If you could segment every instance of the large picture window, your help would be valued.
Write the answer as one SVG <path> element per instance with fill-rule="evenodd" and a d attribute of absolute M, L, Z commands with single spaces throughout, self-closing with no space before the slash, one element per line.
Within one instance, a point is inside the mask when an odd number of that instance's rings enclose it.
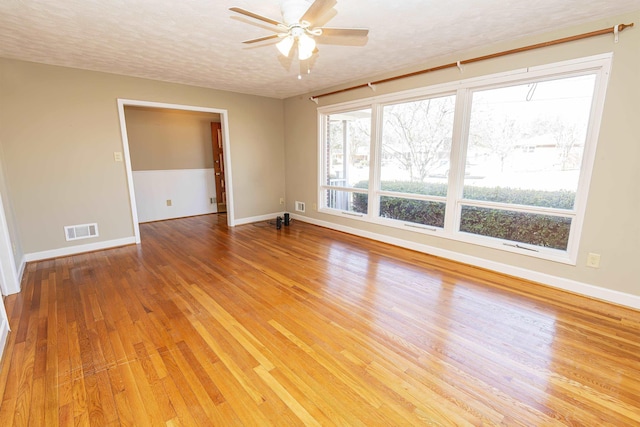
<path fill-rule="evenodd" d="M 443 85 L 366 100 L 346 106 L 319 108 L 321 168 L 319 205 L 322 212 L 355 217 L 362 220 L 574 264 L 581 228 L 610 63 L 610 55 L 602 56 Z"/>

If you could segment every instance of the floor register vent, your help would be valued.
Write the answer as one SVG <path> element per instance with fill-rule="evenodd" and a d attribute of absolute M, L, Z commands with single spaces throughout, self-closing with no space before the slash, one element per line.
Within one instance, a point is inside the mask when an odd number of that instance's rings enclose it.
<path fill-rule="evenodd" d="M 94 237 L 98 236 L 98 227 L 96 222 L 91 224 L 85 224 L 69 226 L 64 226 L 65 232 L 66 240 L 69 241 L 82 239 Z"/>

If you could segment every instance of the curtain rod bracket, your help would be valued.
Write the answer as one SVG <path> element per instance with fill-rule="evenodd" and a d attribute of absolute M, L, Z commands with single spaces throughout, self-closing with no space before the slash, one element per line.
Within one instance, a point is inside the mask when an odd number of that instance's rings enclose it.
<path fill-rule="evenodd" d="M 371 90 L 375 92 L 376 90 L 376 89 L 375 85 L 370 82 L 368 83 L 367 84 L 367 85 Z"/>
<path fill-rule="evenodd" d="M 614 26 L 614 43 L 618 43 L 619 41 L 619 24 Z"/>
<path fill-rule="evenodd" d="M 317 105 L 318 105 L 319 101 L 318 102 L 318 97 L 310 97 L 309 100 L 313 102 Z"/>
<path fill-rule="evenodd" d="M 461 73 L 464 71 L 462 65 L 461 66 L 461 61 L 458 60 L 456 64 L 457 67 Z"/>

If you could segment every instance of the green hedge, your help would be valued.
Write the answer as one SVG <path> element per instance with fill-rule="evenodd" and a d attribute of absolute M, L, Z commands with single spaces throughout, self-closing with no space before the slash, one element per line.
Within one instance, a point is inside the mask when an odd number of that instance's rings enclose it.
<path fill-rule="evenodd" d="M 562 250 L 567 250 L 571 219 L 567 218 L 543 215 L 468 206 L 463 206 L 460 227 L 460 231 L 534 245 Z"/>
<path fill-rule="evenodd" d="M 461 231 L 535 245 L 566 250 L 571 220 L 567 218 L 465 206 L 463 212 L 461 223 Z M 572 209 L 576 193 L 568 191 L 541 191 L 506 188 L 491 188 L 466 186 L 464 197 L 479 200 L 522 205 Z M 441 203 L 397 197 L 383 196 L 380 203 L 380 216 L 415 223 L 440 227 L 444 225 L 445 204 Z M 445 197 L 447 193 L 447 185 L 438 183 L 423 183 L 392 181 L 381 182 L 382 190 L 402 193 L 428 195 Z M 359 212 L 367 212 L 368 195 L 355 193 L 353 197 L 353 209 Z M 368 181 L 361 181 L 354 186 L 358 188 L 368 188 Z"/>
<path fill-rule="evenodd" d="M 566 190 L 550 191 L 513 189 L 506 187 L 490 187 L 466 186 L 464 190 L 464 197 L 469 199 L 502 203 L 517 204 L 529 206 L 546 207 L 562 209 L 572 209 L 574 204 L 575 192 Z M 382 181 L 381 186 L 382 190 L 402 193 L 426 195 L 446 197 L 448 187 L 446 183 L 427 183 L 396 181 Z M 355 184 L 355 188 L 368 188 L 368 181 L 364 180 Z M 357 203 L 364 203 L 366 213 L 367 196 L 361 196 Z"/>
<path fill-rule="evenodd" d="M 575 198 L 575 192 L 566 190 L 552 191 L 530 190 L 517 189 L 498 187 L 490 188 L 484 187 L 466 186 L 463 193 L 463 198 L 468 199 L 531 206 L 565 209 L 573 209 Z"/>
<path fill-rule="evenodd" d="M 380 202 L 380 212 L 382 217 L 389 218 L 437 227 L 444 227 L 445 203 L 419 200 L 412 200 L 386 196 L 382 196 Z"/>

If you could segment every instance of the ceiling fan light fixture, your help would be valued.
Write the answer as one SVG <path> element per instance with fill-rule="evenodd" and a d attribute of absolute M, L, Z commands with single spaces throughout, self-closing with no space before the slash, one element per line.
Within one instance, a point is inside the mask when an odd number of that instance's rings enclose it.
<path fill-rule="evenodd" d="M 279 50 L 281 54 L 288 57 L 294 43 L 294 38 L 290 36 L 284 37 L 281 41 L 276 44 L 277 49 Z"/>
<path fill-rule="evenodd" d="M 314 27 L 314 23 L 336 5 L 336 0 L 281 0 L 282 21 L 263 16 L 239 7 L 230 7 L 231 11 L 276 27 L 275 33 L 270 35 L 242 41 L 246 44 L 258 43 L 279 38 L 283 39 L 276 44 L 280 53 L 287 58 L 291 55 L 296 44 L 297 54 L 300 61 L 309 60 L 317 51 L 315 38 L 323 36 L 336 37 L 355 37 L 366 38 L 368 34 L 368 29 L 356 28 Z M 328 39 L 324 42 L 331 43 Z"/>
<path fill-rule="evenodd" d="M 314 39 L 306 34 L 303 34 L 298 37 L 298 55 L 300 60 L 305 60 L 310 58 L 313 54 L 314 50 L 316 47 L 316 43 Z"/>

